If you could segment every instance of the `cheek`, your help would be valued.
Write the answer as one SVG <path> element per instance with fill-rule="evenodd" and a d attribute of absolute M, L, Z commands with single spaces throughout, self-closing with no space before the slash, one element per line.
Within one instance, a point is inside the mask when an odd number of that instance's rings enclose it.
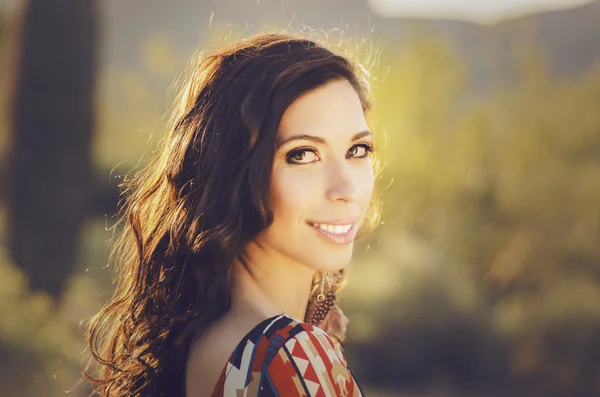
<path fill-rule="evenodd" d="M 292 169 L 280 169 L 273 172 L 271 180 L 271 202 L 274 219 L 274 223 L 285 223 L 298 222 L 301 217 L 309 212 L 311 207 L 317 203 L 320 191 L 319 181 L 314 174 L 299 172 Z"/>
<path fill-rule="evenodd" d="M 359 196 L 360 204 L 363 210 L 366 211 L 370 203 L 374 189 L 375 176 L 373 171 L 372 164 L 370 162 L 363 167 L 361 167 L 357 170 L 356 175 L 357 188 L 359 192 Z"/>

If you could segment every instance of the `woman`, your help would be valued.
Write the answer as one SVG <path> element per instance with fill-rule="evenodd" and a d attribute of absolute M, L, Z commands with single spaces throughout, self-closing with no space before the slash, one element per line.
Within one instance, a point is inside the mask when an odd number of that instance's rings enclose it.
<path fill-rule="evenodd" d="M 245 390 L 248 396 L 363 395 L 345 360 L 341 349 L 347 321 L 334 299 L 342 285 L 358 228 L 377 223 L 372 197 L 374 181 L 373 139 L 364 116 L 370 106 L 364 70 L 315 42 L 285 34 L 262 34 L 200 58 L 193 66 L 168 133 L 156 158 L 125 185 L 121 220 L 123 227 L 113 253 L 117 254 L 118 286 L 114 296 L 91 321 L 88 338 L 93 357 L 102 367 L 99 377 L 91 378 L 101 396 L 234 396 Z"/>

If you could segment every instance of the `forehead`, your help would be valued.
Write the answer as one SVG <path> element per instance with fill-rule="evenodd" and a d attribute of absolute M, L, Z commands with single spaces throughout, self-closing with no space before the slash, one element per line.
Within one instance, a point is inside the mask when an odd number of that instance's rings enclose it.
<path fill-rule="evenodd" d="M 347 135 L 368 129 L 359 95 L 347 80 L 334 80 L 312 90 L 299 97 L 287 108 L 282 117 L 278 130 L 278 139 L 281 140 L 296 134 L 310 134 L 325 137 L 338 134 Z"/>

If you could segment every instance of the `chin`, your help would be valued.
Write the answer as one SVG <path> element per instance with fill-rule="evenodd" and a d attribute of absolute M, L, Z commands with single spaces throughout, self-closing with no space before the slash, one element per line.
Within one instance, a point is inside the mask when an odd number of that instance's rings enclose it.
<path fill-rule="evenodd" d="M 351 260 L 352 252 L 346 255 L 332 255 L 329 257 L 320 256 L 322 257 L 316 259 L 312 262 L 314 267 L 316 271 L 323 272 L 335 272 L 345 268 L 348 266 Z"/>

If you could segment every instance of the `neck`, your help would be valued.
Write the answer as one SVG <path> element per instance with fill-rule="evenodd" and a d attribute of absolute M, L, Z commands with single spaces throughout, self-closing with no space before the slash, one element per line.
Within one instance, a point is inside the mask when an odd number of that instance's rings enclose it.
<path fill-rule="evenodd" d="M 282 313 L 303 322 L 310 294 L 315 270 L 292 260 L 277 252 L 268 251 L 259 247 L 252 242 L 246 251 L 246 259 L 243 264 L 239 261 L 234 262 L 235 282 L 232 291 L 231 310 L 237 312 L 255 312 L 259 317 L 268 318 Z"/>

